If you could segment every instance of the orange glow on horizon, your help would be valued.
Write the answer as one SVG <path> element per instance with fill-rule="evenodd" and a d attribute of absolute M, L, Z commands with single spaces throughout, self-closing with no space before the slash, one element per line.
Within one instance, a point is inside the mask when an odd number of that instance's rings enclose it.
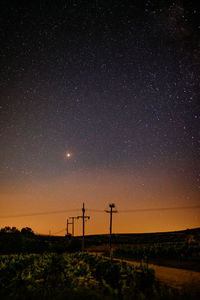
<path fill-rule="evenodd" d="M 86 214 L 92 217 L 86 223 L 86 234 L 104 234 L 109 232 L 109 218 L 108 214 L 104 213 L 104 209 L 108 209 L 109 203 L 114 202 L 119 213 L 113 215 L 113 233 L 136 233 L 180 230 L 200 226 L 200 210 L 196 209 L 184 210 L 125 213 L 119 211 L 127 210 L 168 207 L 199 205 L 198 194 L 191 190 L 185 185 L 170 179 L 172 177 L 157 173 L 150 177 L 147 173 L 141 178 L 137 173 L 133 174 L 126 174 L 122 171 L 118 172 L 110 172 L 102 170 L 90 174 L 82 172 L 76 173 L 72 175 L 53 179 L 43 179 L 40 183 L 36 182 L 27 182 L 17 184 L 12 190 L 8 185 L 0 195 L 1 199 L 1 215 L 12 215 L 29 213 L 34 212 L 42 212 L 79 209 L 79 211 L 67 213 L 32 216 L 14 218 L 0 219 L 0 227 L 9 226 L 15 226 L 20 229 L 27 226 L 32 228 L 35 233 L 54 234 L 62 229 L 61 235 L 65 235 L 66 221 L 68 217 L 81 215 L 82 202 L 85 202 Z M 75 235 L 81 235 L 82 231 L 82 225 L 81 220 L 76 220 L 75 227 Z M 103 212 L 93 212 L 89 210 L 99 210 Z"/>

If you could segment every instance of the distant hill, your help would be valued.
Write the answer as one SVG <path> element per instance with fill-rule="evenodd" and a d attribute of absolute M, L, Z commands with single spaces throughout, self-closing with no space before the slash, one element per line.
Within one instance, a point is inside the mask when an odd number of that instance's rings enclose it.
<path fill-rule="evenodd" d="M 200 228 L 192 228 L 194 229 L 189 229 L 178 231 L 165 232 L 149 233 L 136 233 L 113 234 L 112 237 L 112 244 L 141 244 L 162 243 L 167 243 L 171 242 L 175 243 L 188 242 L 200 242 Z M 99 245 L 104 243 L 108 243 L 109 235 L 87 235 L 86 238 L 87 244 L 90 245 L 94 244 Z"/>
<path fill-rule="evenodd" d="M 81 250 L 81 243 L 82 237 L 80 236 L 74 237 L 41 235 L 37 235 L 31 232 L 25 233 L 17 231 L 15 232 L 0 232 L 0 254 L 23 253 L 31 253 L 54 252 L 61 253 L 67 251 L 72 252 L 76 251 Z M 178 231 L 166 232 L 151 233 L 115 234 L 112 235 L 112 243 L 113 247 L 119 245 L 143 245 L 157 243 L 185 243 L 200 242 L 200 228 L 193 228 L 195 229 L 190 229 Z M 98 247 L 105 246 L 109 241 L 109 235 L 105 234 L 100 235 L 89 235 L 85 236 L 85 243 L 86 249 L 93 246 Z"/>
<path fill-rule="evenodd" d="M 0 254 L 8 254 L 31 253 L 35 253 L 52 252 L 61 253 L 66 251 L 71 252 L 77 251 L 81 249 L 81 241 L 78 239 L 71 239 L 68 237 L 37 235 L 33 233 L 29 234 L 17 231 L 16 233 L 10 232 L 0 232 Z"/>

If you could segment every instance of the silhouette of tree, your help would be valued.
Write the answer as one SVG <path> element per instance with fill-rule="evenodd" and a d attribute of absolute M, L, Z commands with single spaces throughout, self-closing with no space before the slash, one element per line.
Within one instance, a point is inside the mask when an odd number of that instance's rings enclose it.
<path fill-rule="evenodd" d="M 5 228 L 1 228 L 1 232 L 8 233 L 12 232 L 11 231 L 11 228 L 8 226 L 3 227 Z"/>
<path fill-rule="evenodd" d="M 34 235 L 34 233 L 32 229 L 28 227 L 24 227 L 26 228 L 22 228 L 21 231 L 22 234 Z"/>
<path fill-rule="evenodd" d="M 20 232 L 16 227 L 12 227 L 12 229 L 10 226 L 6 226 L 3 228 L 1 228 L 0 232 L 7 233 L 19 233 Z"/>

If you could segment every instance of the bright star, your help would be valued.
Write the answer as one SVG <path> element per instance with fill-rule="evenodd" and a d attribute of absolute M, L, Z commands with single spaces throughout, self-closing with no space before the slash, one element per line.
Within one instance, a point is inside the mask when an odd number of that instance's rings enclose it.
<path fill-rule="evenodd" d="M 65 155 L 65 157 L 69 159 L 70 157 L 71 159 L 71 153 L 67 152 Z"/>

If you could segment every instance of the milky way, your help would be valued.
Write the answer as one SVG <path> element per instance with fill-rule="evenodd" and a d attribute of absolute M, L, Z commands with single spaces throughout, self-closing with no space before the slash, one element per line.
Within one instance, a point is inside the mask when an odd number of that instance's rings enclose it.
<path fill-rule="evenodd" d="M 1 89 L 0 102 L 0 182 L 2 189 L 6 187 L 10 188 L 19 183 L 35 181 L 45 178 L 52 180 L 80 172 L 91 174 L 100 170 L 115 172 L 130 172 L 138 176 L 140 184 L 145 184 L 149 174 L 162 171 L 175 182 L 185 185 L 197 195 L 200 190 L 200 124 L 199 96 L 200 70 L 200 27 L 199 23 L 200 11 L 191 1 L 92 1 L 90 5 L 78 0 L 57 3 L 44 1 L 39 4 L 27 2 L 9 5 L 6 1 L 1 1 L 0 54 L 1 63 L 0 74 L 0 85 Z M 198 203 L 190 195 L 186 195 L 189 202 Z"/>

